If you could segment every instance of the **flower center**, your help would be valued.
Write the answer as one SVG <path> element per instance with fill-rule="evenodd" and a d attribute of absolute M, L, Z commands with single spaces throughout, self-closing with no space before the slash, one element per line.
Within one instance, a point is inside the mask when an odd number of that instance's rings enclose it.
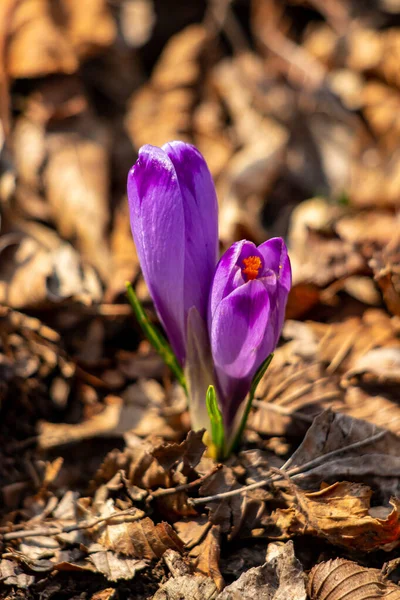
<path fill-rule="evenodd" d="M 242 273 L 247 276 L 247 280 L 253 280 L 257 278 L 262 265 L 261 260 L 258 256 L 250 256 L 243 259 L 243 263 L 246 268 L 242 268 Z"/>

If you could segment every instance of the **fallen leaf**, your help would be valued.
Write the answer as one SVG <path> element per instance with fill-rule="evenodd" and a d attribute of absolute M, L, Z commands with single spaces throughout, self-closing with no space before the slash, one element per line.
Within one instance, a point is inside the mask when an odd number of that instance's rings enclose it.
<path fill-rule="evenodd" d="M 198 600 L 216 600 L 218 593 L 216 586 L 212 579 L 201 576 L 200 575 L 195 577 L 191 574 L 189 566 L 177 553 L 172 550 L 167 550 L 164 555 L 164 560 L 173 576 L 167 582 L 163 584 L 153 597 L 154 600 L 180 600 L 183 598 L 192 598 Z"/>
<path fill-rule="evenodd" d="M 204 430 L 196 432 L 189 431 L 185 440 L 181 444 L 171 443 L 163 444 L 155 448 L 152 452 L 153 456 L 166 471 L 169 471 L 176 462 L 182 461 L 184 470 L 193 469 L 196 467 L 204 453 L 206 447 L 203 442 Z"/>
<path fill-rule="evenodd" d="M 173 139 L 188 139 L 190 127 L 190 114 L 195 101 L 195 93 L 192 88 L 201 75 L 199 60 L 205 46 L 207 33 L 203 26 L 196 24 L 192 24 L 173 36 L 166 45 L 154 69 L 150 82 L 132 96 L 125 123 L 128 133 L 135 147 L 139 147 L 147 143 L 160 146 Z"/>
<path fill-rule="evenodd" d="M 311 569 L 308 580 L 307 591 L 312 600 L 343 600 L 351 597 L 351 595 L 358 600 L 400 600 L 400 587 L 390 581 L 385 580 L 382 572 L 377 569 L 367 568 L 361 566 L 354 562 L 340 558 L 319 563 Z"/>
<path fill-rule="evenodd" d="M 391 550 L 400 544 L 400 501 L 394 498 L 389 501 L 393 508 L 385 519 L 375 518 L 369 514 L 372 491 L 368 486 L 345 482 L 338 482 L 317 492 L 305 493 L 295 486 L 291 487 L 291 491 L 294 495 L 293 505 L 286 509 L 277 509 L 271 517 L 271 523 L 287 535 L 307 534 L 325 538 L 332 544 L 354 550 L 369 552 L 376 550 Z"/>
<path fill-rule="evenodd" d="M 48 155 L 43 177 L 47 198 L 52 211 L 52 216 L 61 235 L 68 239 L 74 239 L 84 258 L 94 265 L 105 281 L 108 279 L 110 258 L 105 233 L 108 222 L 108 155 L 107 151 L 108 139 L 107 132 L 86 113 L 78 127 L 71 128 L 67 131 L 52 132 L 47 138 Z"/>
<path fill-rule="evenodd" d="M 267 373 L 258 386 L 254 403 L 255 410 L 250 417 L 249 426 L 257 432 L 267 435 L 304 435 L 313 418 L 323 410 L 329 408 L 356 418 L 365 420 L 398 433 L 400 413 L 396 397 L 397 369 L 397 355 L 400 348 L 396 322 L 381 310 L 370 309 L 365 311 L 362 318 L 350 318 L 337 323 L 326 324 L 313 322 L 286 321 L 283 332 L 284 337 L 291 340 L 277 349 Z"/>
<path fill-rule="evenodd" d="M 400 475 L 400 438 L 387 430 L 346 415 L 325 411 L 315 418 L 302 443 L 285 465 L 285 471 L 295 467 L 301 472 L 293 476 L 295 483 L 303 489 L 317 489 L 322 482 L 334 483 L 351 475 L 353 481 L 369 485 L 376 493 L 383 503 L 387 503 L 398 491 Z M 312 462 L 311 467 L 301 468 Z"/>
<path fill-rule="evenodd" d="M 252 568 L 242 574 L 237 581 L 226 587 L 222 593 L 218 596 L 218 600 L 235 600 L 239 597 L 243 600 L 306 600 L 305 578 L 300 562 L 296 559 L 292 542 L 288 542 L 284 545 L 270 544 L 268 550 L 266 561 L 262 566 Z"/>
<path fill-rule="evenodd" d="M 24 0 L 24 2 L 17 2 L 14 11 L 10 27 L 10 40 L 8 52 L 7 70 L 12 78 L 39 77 L 54 73 L 72 73 L 78 69 L 78 62 L 75 54 L 64 32 L 56 26 L 52 18 L 50 3 L 46 0 Z"/>
<path fill-rule="evenodd" d="M 251 531 L 259 520 L 264 510 L 264 503 L 256 498 L 252 498 L 250 493 L 247 497 L 239 494 L 229 498 L 210 502 L 205 506 L 209 511 L 209 518 L 212 524 L 221 526 L 221 533 L 228 533 L 228 539 L 234 538 L 240 531 L 242 535 Z M 200 496 L 207 496 L 221 493 L 241 488 L 232 469 L 225 465 L 202 484 L 199 490 Z"/>
<path fill-rule="evenodd" d="M 144 569 L 149 565 L 148 561 L 144 560 L 120 556 L 110 551 L 105 551 L 100 544 L 93 544 L 89 549 L 89 559 L 93 564 L 97 572 L 101 573 L 110 581 L 117 581 L 122 579 L 127 580 L 132 580 L 136 574 Z"/>
<path fill-rule="evenodd" d="M 196 563 L 195 572 L 212 579 L 220 592 L 223 589 L 225 584 L 219 568 L 220 548 L 220 527 L 214 525 L 208 532 L 203 542 L 197 547 L 198 556 Z"/>
<path fill-rule="evenodd" d="M 10 586 L 14 586 L 20 589 L 27 589 L 34 583 L 35 579 L 34 575 L 29 575 L 23 572 L 22 568 L 18 564 L 17 562 L 11 560 L 3 559 L 0 562 L 0 581 L 5 585 Z"/>
<path fill-rule="evenodd" d="M 171 548 L 178 551 L 182 550 L 183 544 L 175 532 L 169 524 L 162 522 L 155 525 L 151 519 L 147 517 L 139 520 L 129 521 L 129 516 L 125 518 L 122 514 L 122 524 L 101 524 L 94 529 L 92 534 L 98 543 L 108 550 L 112 550 L 116 553 L 131 557 L 150 560 L 161 557 L 167 548 Z"/>
<path fill-rule="evenodd" d="M 111 13 L 111 11 L 105 0 L 90 0 L 85 2 L 85 10 L 82 12 L 82 6 L 79 0 L 61 0 L 61 8 L 66 24 L 65 31 L 72 45 L 80 60 L 88 57 L 109 46 L 114 42 L 116 35 L 116 25 Z"/>
<path fill-rule="evenodd" d="M 390 312 L 395 315 L 400 316 L 400 276 L 398 264 L 399 262 L 399 247 L 395 244 L 396 238 L 395 238 L 384 247 L 382 251 L 375 254 L 370 261 L 369 264 L 373 271 L 375 280 L 381 289 L 386 304 Z"/>
<path fill-rule="evenodd" d="M 100 300 L 102 294 L 100 282 L 94 270 L 88 265 L 83 265 L 78 254 L 70 244 L 61 241 L 55 233 L 44 227 L 37 225 L 33 228 L 3 237 L 3 245 L 0 257 L 0 302 L 14 308 L 21 308 L 42 306 L 51 302 L 58 302 L 65 299 L 70 299 L 87 304 Z"/>

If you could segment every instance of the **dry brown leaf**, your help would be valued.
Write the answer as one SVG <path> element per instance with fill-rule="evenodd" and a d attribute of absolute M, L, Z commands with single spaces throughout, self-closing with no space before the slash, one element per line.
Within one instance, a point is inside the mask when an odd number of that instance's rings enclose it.
<path fill-rule="evenodd" d="M 305 493 L 295 486 L 291 486 L 291 491 L 294 495 L 293 505 L 287 509 L 277 509 L 271 517 L 271 522 L 285 535 L 307 534 L 325 538 L 332 544 L 354 550 L 365 552 L 377 550 L 391 550 L 400 544 L 400 501 L 396 499 L 390 499 L 392 509 L 385 519 L 375 518 L 369 514 L 372 491 L 369 487 L 359 484 L 344 482 L 338 482 L 328 487 L 324 488 L 317 492 Z"/>
<path fill-rule="evenodd" d="M 42 421 L 39 426 L 39 444 L 43 449 L 71 443 L 94 437 L 121 437 L 128 434 L 144 436 L 151 435 L 156 427 L 158 434 L 167 439 L 176 439 L 180 433 L 171 427 L 161 413 L 165 400 L 165 395 L 160 385 L 155 380 L 142 380 L 126 388 L 122 396 L 110 395 L 105 397 L 103 410 L 90 416 L 85 420 L 77 424 L 55 423 Z M 193 459 L 189 455 L 189 451 L 194 449 L 189 446 L 187 459 Z M 185 444 L 180 453 L 184 455 L 186 448 Z"/>
<path fill-rule="evenodd" d="M 167 472 L 179 461 L 183 462 L 184 471 L 189 469 L 193 469 L 196 467 L 204 453 L 206 447 L 203 442 L 204 430 L 196 432 L 189 431 L 185 440 L 179 444 L 175 443 L 169 443 L 163 444 L 157 447 L 152 451 L 152 455 Z"/>
<path fill-rule="evenodd" d="M 35 582 L 35 576 L 24 573 L 18 563 L 11 560 L 5 559 L 0 560 L 0 580 L 4 585 L 9 586 L 14 586 L 20 589 L 26 589 Z"/>
<path fill-rule="evenodd" d="M 81 83 L 76 78 L 63 78 L 42 82 L 28 98 L 25 113 L 18 120 L 15 131 L 15 155 L 16 165 L 21 175 L 16 191 L 18 205 L 28 216 L 55 222 L 61 237 L 73 240 L 84 259 L 94 265 L 106 282 L 110 272 L 110 259 L 106 236 L 106 229 L 109 218 L 108 193 L 110 133 L 94 115 Z M 31 152 L 25 152 L 28 144 Z"/>
<path fill-rule="evenodd" d="M 376 209 L 370 212 L 360 212 L 348 216 L 344 216 L 338 220 L 334 228 L 344 242 L 350 242 L 354 245 L 373 244 L 379 247 L 384 247 L 392 239 L 397 239 L 399 223 L 395 216 L 389 212 L 380 211 Z"/>
<path fill-rule="evenodd" d="M 48 201 L 52 210 L 52 215 L 62 236 L 69 239 L 74 239 L 83 256 L 95 266 L 105 281 L 108 279 L 110 258 L 105 237 L 105 230 L 108 220 L 108 168 L 107 135 L 97 122 L 85 132 L 71 130 L 66 133 L 53 133 L 48 139 L 49 156 L 43 175 Z M 87 119 L 86 126 L 91 123 Z"/>
<path fill-rule="evenodd" d="M 61 9 L 66 25 L 66 33 L 75 51 L 81 60 L 112 44 L 116 36 L 116 26 L 110 10 L 109 6 L 105 0 L 85 0 L 85 8 L 83 11 L 80 0 L 61 0 Z"/>
<path fill-rule="evenodd" d="M 55 423 L 42 421 L 39 425 L 39 446 L 43 449 L 53 448 L 61 445 L 73 443 L 89 438 L 109 435 L 110 436 L 121 435 L 136 421 L 134 411 L 128 423 L 124 419 L 128 416 L 128 412 L 124 408 L 123 403 L 121 398 L 114 396 L 109 396 L 106 400 L 106 406 L 102 412 L 94 415 L 90 418 L 77 424 Z"/>
<path fill-rule="evenodd" d="M 219 195 L 223 200 L 220 213 L 220 238 L 228 244 L 245 232 L 254 239 L 261 241 L 265 238 L 265 233 L 260 224 L 260 213 L 265 197 L 275 181 L 283 164 L 283 160 L 288 140 L 288 131 L 274 120 L 259 113 L 252 105 L 253 94 L 247 71 L 252 64 L 256 68 L 260 66 L 258 60 L 250 55 L 245 55 L 236 60 L 224 60 L 213 71 L 213 83 L 222 99 L 227 106 L 231 119 L 235 122 L 241 148 L 230 161 L 218 186 Z"/>
<path fill-rule="evenodd" d="M 201 516 L 194 519 L 187 519 L 180 521 L 174 522 L 174 528 L 177 532 L 180 538 L 184 543 L 186 548 L 194 551 L 190 555 L 196 557 L 198 554 L 197 549 L 199 545 L 204 538 L 211 525 L 207 518 L 205 516 Z"/>
<path fill-rule="evenodd" d="M 106 588 L 98 592 L 96 592 L 91 596 L 91 600 L 114 600 L 116 596 L 116 592 L 117 593 L 115 588 Z"/>
<path fill-rule="evenodd" d="M 345 375 L 345 380 L 349 379 L 355 376 L 362 379 L 365 376 L 367 383 L 384 384 L 393 384 L 400 383 L 400 347 L 381 347 L 369 351 L 357 359 L 351 369 Z"/>
<path fill-rule="evenodd" d="M 363 149 L 360 156 L 352 163 L 348 192 L 352 205 L 359 208 L 368 208 L 374 211 L 377 206 L 392 208 L 398 206 L 399 202 L 400 178 L 399 174 L 400 154 L 399 149 L 397 144 L 393 151 L 386 153 L 381 152 L 378 148 L 372 146 Z"/>
<path fill-rule="evenodd" d="M 10 39 L 8 51 L 7 71 L 12 78 L 39 77 L 54 73 L 74 73 L 78 67 L 78 63 L 75 53 L 64 33 L 53 21 L 49 0 L 25 0 L 21 2 L 16 2 L 12 18 L 10 30 Z"/>
<path fill-rule="evenodd" d="M 340 323 L 325 324 L 310 322 L 287 321 L 284 328 L 284 336 L 292 340 L 277 349 L 267 373 L 257 389 L 257 396 L 263 400 L 254 400 L 255 411 L 250 418 L 249 425 L 258 432 L 268 435 L 304 435 L 314 416 L 327 408 L 385 427 L 399 433 L 400 414 L 395 387 L 397 381 L 396 368 L 400 341 L 395 321 L 382 311 L 372 309 L 365 312 L 362 318 L 349 318 Z M 378 358 L 378 362 L 370 360 L 370 356 Z"/>
<path fill-rule="evenodd" d="M 68 299 L 87 304 L 100 300 L 102 292 L 100 282 L 94 270 L 88 265 L 83 265 L 78 255 L 71 245 L 60 240 L 56 233 L 41 225 L 37 224 L 29 226 L 24 224 L 20 227 L 20 231 L 3 236 L 0 260 L 0 302 L 14 308 L 22 308 L 45 305 L 52 302 Z"/>
<path fill-rule="evenodd" d="M 320 563 L 313 567 L 309 575 L 307 587 L 307 591 L 311 600 L 343 600 L 351 597 L 357 600 L 400 600 L 400 588 L 390 581 L 386 581 L 381 571 L 377 569 L 365 568 L 352 561 L 339 558 Z"/>
<path fill-rule="evenodd" d="M 266 561 L 262 566 L 252 568 L 242 574 L 238 580 L 226 587 L 222 593 L 218 596 L 218 600 L 234 600 L 238 599 L 247 600 L 306 600 L 305 578 L 300 562 L 296 559 L 292 541 L 283 545 L 269 544 Z"/>
<path fill-rule="evenodd" d="M 194 577 L 190 569 L 188 562 L 183 559 L 178 553 L 173 550 L 167 550 L 163 557 L 166 564 L 172 575 L 170 579 L 160 587 L 154 596 L 154 600 L 180 600 L 184 598 L 192 598 L 198 600 L 215 600 L 218 594 L 216 586 L 212 579 L 201 576 Z"/>
<path fill-rule="evenodd" d="M 399 141 L 400 129 L 400 121 L 398 117 L 400 106 L 400 96 L 399 92 L 377 81 L 370 81 L 365 86 L 362 93 L 364 113 L 369 123 L 374 134 L 378 137 L 388 150 L 395 149 Z"/>
<path fill-rule="evenodd" d="M 400 439 L 397 435 L 369 423 L 341 414 L 336 414 L 330 411 L 326 411 L 315 418 L 302 443 L 285 465 L 285 471 L 295 466 L 301 470 L 299 474 L 293 476 L 293 480 L 303 489 L 311 490 L 319 487 L 322 482 L 333 483 L 348 478 L 350 472 L 353 481 L 359 482 L 371 486 L 383 503 L 388 503 L 391 497 L 398 494 L 400 478 Z M 301 466 L 315 460 L 316 464 L 302 472 Z"/>
<path fill-rule="evenodd" d="M 105 551 L 100 544 L 92 544 L 89 549 L 89 559 L 93 564 L 97 572 L 102 574 L 110 581 L 117 581 L 121 579 L 131 580 L 135 577 L 136 573 L 141 571 L 148 566 L 148 561 L 144 560 L 126 557 L 117 555 L 110 551 Z"/>
<path fill-rule="evenodd" d="M 149 83 L 133 96 L 126 119 L 126 128 L 133 143 L 137 148 L 148 143 L 160 146 L 173 139 L 188 139 L 191 119 L 190 114 L 195 101 L 195 93 L 192 88 L 197 82 L 200 76 L 200 70 L 199 59 L 205 47 L 207 33 L 204 27 L 200 25 L 191 25 L 171 38 L 165 47 L 154 70 Z"/>
<path fill-rule="evenodd" d="M 219 592 L 224 588 L 225 584 L 219 568 L 220 548 L 220 527 L 214 525 L 208 532 L 203 542 L 196 547 L 198 556 L 196 563 L 195 572 L 210 578 L 213 580 Z"/>
<path fill-rule="evenodd" d="M 180 551 L 183 549 L 183 543 L 169 524 L 164 522 L 158 523 L 156 526 L 150 518 L 146 517 L 138 521 L 125 522 L 121 525 L 107 524 L 97 526 L 92 534 L 98 543 L 108 550 L 112 550 L 116 553 L 131 557 L 150 560 L 161 557 L 168 548 Z"/>
<path fill-rule="evenodd" d="M 209 511 L 209 519 L 213 525 L 220 525 L 222 533 L 228 533 L 228 539 L 234 538 L 240 531 L 241 535 L 249 534 L 251 530 L 255 527 L 264 511 L 264 503 L 256 497 L 252 499 L 251 494 L 244 496 L 238 494 L 229 498 L 218 501 L 212 501 L 205 506 Z M 241 487 L 236 478 L 232 468 L 224 466 L 202 484 L 199 490 L 200 496 L 208 496 L 237 489 Z"/>
<path fill-rule="evenodd" d="M 400 248 L 395 239 L 391 242 L 380 252 L 374 255 L 369 264 L 373 271 L 375 280 L 378 284 L 383 294 L 385 302 L 390 312 L 395 315 L 400 316 L 400 271 L 399 267 L 400 257 Z"/>
<path fill-rule="evenodd" d="M 125 197 L 118 206 L 114 215 L 114 222 L 110 240 L 110 245 L 112 261 L 112 267 L 107 289 L 104 296 L 105 302 L 112 302 L 117 295 L 126 291 L 125 285 L 126 281 L 134 281 L 139 272 L 139 262 L 132 236 L 129 218 L 128 203 Z"/>

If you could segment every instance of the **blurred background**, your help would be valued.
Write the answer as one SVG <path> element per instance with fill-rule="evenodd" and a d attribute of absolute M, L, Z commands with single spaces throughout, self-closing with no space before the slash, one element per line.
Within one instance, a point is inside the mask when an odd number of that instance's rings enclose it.
<path fill-rule="evenodd" d="M 399 342 L 400 290 L 399 241 L 400 171 L 400 2 L 396 0 L 168 0 L 2 0 L 0 4 L 0 207 L 1 219 L 0 242 L 0 453 L 7 457 L 0 468 L 9 508 L 17 505 L 30 477 L 24 457 L 34 447 L 58 453 L 68 441 L 76 450 L 65 452 L 64 475 L 69 486 L 82 484 L 109 447 L 117 445 L 127 430 L 144 436 L 155 431 L 167 439 L 179 439 L 188 426 L 182 399 L 160 361 L 142 337 L 125 299 L 125 280 L 134 282 L 139 297 L 151 308 L 131 238 L 125 193 L 126 176 L 142 144 L 160 145 L 175 138 L 193 142 L 205 156 L 216 184 L 219 199 L 221 250 L 243 236 L 258 243 L 273 235 L 284 235 L 291 250 L 294 284 L 289 302 L 284 344 L 278 351 L 250 423 L 250 439 L 266 434 L 276 440 L 275 451 L 286 453 L 288 435 L 302 437 L 317 411 L 326 406 L 399 430 L 400 414 L 395 398 L 400 375 Z M 87 462 L 73 464 L 78 455 Z"/>

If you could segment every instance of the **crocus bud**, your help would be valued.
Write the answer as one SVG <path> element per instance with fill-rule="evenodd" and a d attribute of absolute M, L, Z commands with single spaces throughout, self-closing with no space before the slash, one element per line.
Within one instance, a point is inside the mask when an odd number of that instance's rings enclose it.
<path fill-rule="evenodd" d="M 231 429 L 237 412 L 240 405 L 249 391 L 253 377 L 260 366 L 274 350 L 278 342 L 283 324 L 286 304 L 291 284 L 291 269 L 286 246 L 281 238 L 273 238 L 257 247 L 251 242 L 244 240 L 233 244 L 220 259 L 216 269 L 211 289 L 208 317 L 208 326 L 220 405 L 226 431 Z"/>
<path fill-rule="evenodd" d="M 171 142 L 160 148 L 149 145 L 141 147 L 137 161 L 130 171 L 128 178 L 128 197 L 132 232 L 143 274 L 159 317 L 179 362 L 184 366 L 187 350 L 187 323 L 189 310 L 194 306 L 202 319 L 206 321 L 209 291 L 217 260 L 218 244 L 218 207 L 214 185 L 204 158 L 194 146 L 181 142 Z"/>

